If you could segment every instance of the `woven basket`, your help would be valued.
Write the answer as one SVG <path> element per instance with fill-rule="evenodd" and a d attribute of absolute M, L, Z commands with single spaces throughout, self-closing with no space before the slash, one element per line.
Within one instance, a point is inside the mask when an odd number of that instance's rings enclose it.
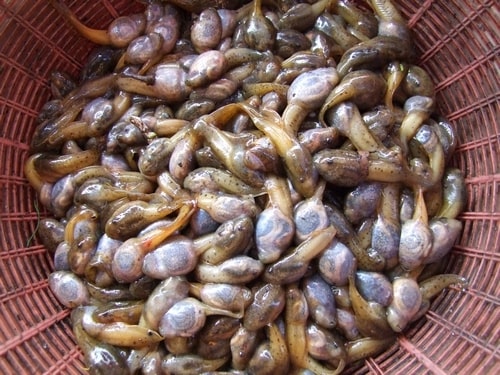
<path fill-rule="evenodd" d="M 460 217 L 464 224 L 464 230 L 452 252 L 446 271 L 463 275 L 469 279 L 470 286 L 465 292 L 454 287 L 443 291 L 433 303 L 427 315 L 404 334 L 399 336 L 396 344 L 380 356 L 367 360 L 362 368 L 348 371 L 358 374 L 500 374 L 500 183 L 499 62 L 497 58 L 500 43 L 498 2 L 491 0 L 462 1 L 458 0 L 402 0 L 397 2 L 413 31 L 420 58 L 419 64 L 429 72 L 436 83 L 438 111 L 450 120 L 458 135 L 459 144 L 452 162 L 465 172 L 468 201 L 465 211 Z M 81 353 L 75 344 L 69 320 L 69 311 L 60 305 L 48 287 L 47 278 L 53 267 L 52 258 L 37 240 L 29 240 L 37 224 L 36 197 L 23 175 L 23 168 L 38 111 L 50 96 L 48 77 L 53 70 L 61 70 L 76 76 L 93 45 L 80 37 L 45 1 L 0 0 L 0 339 L 0 374 L 75 374 L 86 373 Z M 74 0 L 66 2 L 87 25 L 104 28 L 114 17 L 143 9 L 141 4 L 131 0 L 107 0 L 79 1 Z"/>

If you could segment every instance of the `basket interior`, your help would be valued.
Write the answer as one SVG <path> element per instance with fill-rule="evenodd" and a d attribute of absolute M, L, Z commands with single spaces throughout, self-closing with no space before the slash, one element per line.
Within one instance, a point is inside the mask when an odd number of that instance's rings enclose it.
<path fill-rule="evenodd" d="M 363 367 L 349 371 L 354 373 L 395 374 L 490 374 L 500 372 L 500 278 L 500 180 L 499 145 L 500 141 L 499 108 L 499 7 L 497 1 L 429 0 L 423 1 L 401 0 L 396 2 L 411 27 L 420 58 L 418 63 L 430 73 L 436 85 L 438 112 L 449 119 L 457 133 L 459 144 L 451 163 L 465 172 L 468 200 L 465 210 L 460 216 L 465 228 L 451 254 L 446 272 L 456 273 L 468 278 L 470 284 L 467 290 L 452 288 L 443 291 L 434 302 L 425 317 L 398 338 L 398 343 L 382 355 L 367 360 Z M 0 0 L 0 321 L 0 374 L 86 373 L 81 354 L 74 341 L 69 320 L 69 311 L 60 305 L 48 287 L 47 278 L 53 266 L 51 257 L 37 239 L 32 237 L 39 216 L 46 213 L 38 209 L 36 197 L 23 175 L 23 167 L 38 111 L 50 96 L 48 77 L 53 70 L 60 70 L 76 76 L 93 45 L 82 38 L 64 22 L 47 2 Z M 127 0 L 102 0 L 87 2 L 65 1 L 86 25 L 103 28 L 115 17 L 143 9 L 139 2 Z"/>

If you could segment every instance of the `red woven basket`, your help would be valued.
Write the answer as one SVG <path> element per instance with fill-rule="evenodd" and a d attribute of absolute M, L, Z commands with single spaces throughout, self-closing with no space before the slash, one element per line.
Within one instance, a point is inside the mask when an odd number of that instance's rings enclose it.
<path fill-rule="evenodd" d="M 464 230 L 452 252 L 446 271 L 467 277 L 471 285 L 464 291 L 454 287 L 443 291 L 434 302 L 425 317 L 399 337 L 396 344 L 378 357 L 366 360 L 363 367 L 349 371 L 359 374 L 500 374 L 500 183 L 499 64 L 498 57 L 500 41 L 498 2 L 485 0 L 401 0 L 396 2 L 412 28 L 420 59 L 419 64 L 430 73 L 436 84 L 438 111 L 450 120 L 458 135 L 459 144 L 451 164 L 463 170 L 466 178 L 468 203 L 460 218 L 464 224 Z M 74 374 L 86 373 L 81 353 L 75 344 L 67 310 L 56 299 L 48 287 L 47 278 L 53 267 L 52 258 L 37 240 L 29 240 L 37 224 L 36 196 L 24 177 L 23 168 L 38 111 L 50 96 L 48 77 L 53 70 L 61 70 L 76 76 L 93 45 L 70 28 L 46 1 L 0 0 L 0 374 Z M 94 27 L 104 27 L 115 17 L 143 9 L 141 3 L 129 0 L 110 0 L 80 1 L 73 0 L 66 2 L 87 25 Z"/>

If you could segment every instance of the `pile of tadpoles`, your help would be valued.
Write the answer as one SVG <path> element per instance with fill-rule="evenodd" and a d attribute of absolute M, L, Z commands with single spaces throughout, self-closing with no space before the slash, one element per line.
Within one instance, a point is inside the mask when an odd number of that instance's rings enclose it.
<path fill-rule="evenodd" d="M 452 284 L 467 284 L 460 276 L 442 273 L 444 259 L 462 231 L 457 217 L 466 203 L 462 172 L 447 166 L 457 142 L 451 125 L 435 113 L 435 88 L 428 74 L 415 64 L 414 49 L 406 22 L 390 1 L 253 1 L 230 10 L 231 1 L 145 1 L 145 12 L 116 18 L 105 31 L 85 27 L 62 1 L 52 0 L 52 5 L 83 35 L 100 46 L 90 56 L 78 81 L 55 71 L 50 80 L 53 97 L 41 111 L 24 173 L 51 217 L 41 219 L 38 236 L 53 255 L 55 270 L 48 279 L 53 292 L 64 306 L 72 309 L 73 330 L 91 374 L 339 374 L 344 368 L 391 347 L 398 333 L 425 314 L 433 297 Z"/>

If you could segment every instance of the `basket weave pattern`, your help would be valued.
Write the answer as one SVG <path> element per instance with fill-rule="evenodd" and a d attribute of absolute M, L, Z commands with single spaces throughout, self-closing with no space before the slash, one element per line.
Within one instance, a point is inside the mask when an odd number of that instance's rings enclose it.
<path fill-rule="evenodd" d="M 358 374 L 500 374 L 500 153 L 499 22 L 500 8 L 497 1 L 424 0 L 401 0 L 396 2 L 411 27 L 420 58 L 419 64 L 430 73 L 436 85 L 438 112 L 449 119 L 457 133 L 459 144 L 451 164 L 462 169 L 466 177 L 468 200 L 465 211 L 459 217 L 464 223 L 463 232 L 452 252 L 446 272 L 457 273 L 469 279 L 470 287 L 464 291 L 454 288 L 447 289 L 439 295 L 424 318 L 399 337 L 396 345 L 376 358 L 367 360 L 362 368 L 349 371 Z M 0 0 L 0 353 L 0 374 L 86 374 L 81 353 L 74 341 L 69 320 L 69 311 L 60 305 L 48 287 L 47 278 L 53 267 L 52 258 L 37 240 L 29 238 L 35 230 L 39 214 L 35 194 L 24 177 L 23 168 L 38 112 L 50 95 L 48 78 L 53 70 L 60 70 L 76 77 L 92 46 L 65 23 L 46 1 Z M 91 2 L 65 1 L 84 23 L 92 27 L 106 27 L 113 18 L 143 9 L 140 3 L 128 0 L 96 0 Z"/>

